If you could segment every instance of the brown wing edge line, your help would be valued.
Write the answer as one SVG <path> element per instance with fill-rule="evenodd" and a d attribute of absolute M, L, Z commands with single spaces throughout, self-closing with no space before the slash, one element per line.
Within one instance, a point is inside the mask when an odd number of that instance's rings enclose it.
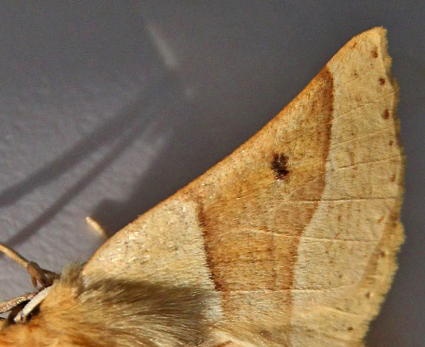
<path fill-rule="evenodd" d="M 394 102 L 391 114 L 393 118 L 396 138 L 397 146 L 400 151 L 401 162 L 400 171 L 397 180 L 398 186 L 400 190 L 400 194 L 390 216 L 382 239 L 369 263 L 371 267 L 377 267 L 377 257 L 387 257 L 387 268 L 390 274 L 382 284 L 381 290 L 376 293 L 377 308 L 371 317 L 371 321 L 375 320 L 379 313 L 381 307 L 385 300 L 386 295 L 390 290 L 398 267 L 397 256 L 401 249 L 401 247 L 405 240 L 404 228 L 401 219 L 402 204 L 404 196 L 404 181 L 406 162 L 406 156 L 401 141 L 401 133 L 400 120 L 398 117 L 398 107 L 400 91 L 399 86 L 391 71 L 392 59 L 388 54 L 387 30 L 381 26 L 370 30 L 381 30 L 380 40 L 381 50 L 384 54 L 383 58 L 386 72 L 386 76 L 394 91 Z M 388 254 L 380 249 L 385 245 L 389 252 Z M 366 334 L 366 341 L 370 325 Z"/>

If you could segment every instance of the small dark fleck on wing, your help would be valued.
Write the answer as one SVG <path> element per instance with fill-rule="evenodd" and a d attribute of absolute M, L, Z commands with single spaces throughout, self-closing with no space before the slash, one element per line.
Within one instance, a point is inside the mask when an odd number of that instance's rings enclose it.
<path fill-rule="evenodd" d="M 289 171 L 287 167 L 288 157 L 281 153 L 279 154 L 275 153 L 277 154 L 274 154 L 273 159 L 271 163 L 271 169 L 274 171 L 276 179 L 281 180 L 285 178 L 289 173 Z"/>

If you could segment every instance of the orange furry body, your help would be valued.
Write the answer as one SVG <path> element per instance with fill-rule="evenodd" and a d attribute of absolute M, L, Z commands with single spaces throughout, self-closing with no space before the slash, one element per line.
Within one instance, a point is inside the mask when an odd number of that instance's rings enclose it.
<path fill-rule="evenodd" d="M 0 337 L 0 347 L 72 347 L 81 346 L 87 347 L 174 346 L 189 346 L 198 344 L 205 338 L 209 323 L 205 315 L 204 299 L 206 294 L 192 288 L 176 288 L 140 283 L 127 283 L 104 280 L 86 285 L 80 273 L 81 267 L 71 267 L 62 274 L 62 278 L 53 285 L 47 298 L 41 303 L 39 313 L 26 324 L 4 325 Z"/>

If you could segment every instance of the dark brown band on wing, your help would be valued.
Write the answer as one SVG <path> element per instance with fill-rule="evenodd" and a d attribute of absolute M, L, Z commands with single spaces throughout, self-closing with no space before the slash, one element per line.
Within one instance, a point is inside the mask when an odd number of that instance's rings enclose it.
<path fill-rule="evenodd" d="M 264 332 L 261 309 L 249 302 L 267 301 L 268 311 L 282 312 L 281 323 L 283 331 L 290 324 L 291 297 L 298 246 L 303 231 L 310 222 L 320 201 L 325 185 L 326 161 L 329 153 L 333 107 L 333 76 L 325 67 L 306 89 L 274 119 L 250 140 L 188 187 L 189 196 L 199 203 L 199 223 L 204 233 L 207 262 L 217 289 L 222 293 L 224 315 L 230 319 L 250 320 L 250 324 L 258 324 L 259 333 Z M 271 334 L 270 336 L 286 335 L 284 331 L 280 334 Z"/>

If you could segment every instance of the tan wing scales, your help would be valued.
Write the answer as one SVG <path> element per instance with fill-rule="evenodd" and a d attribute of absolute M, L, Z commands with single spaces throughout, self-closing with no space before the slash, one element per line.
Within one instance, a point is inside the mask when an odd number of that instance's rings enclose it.
<path fill-rule="evenodd" d="M 196 180 L 119 232 L 95 253 L 83 272 L 87 279 L 113 276 L 123 280 L 149 281 L 177 286 L 197 286 L 212 293 L 220 293 L 219 298 L 211 296 L 211 318 L 217 322 L 212 346 L 241 347 L 285 346 L 334 347 L 360 346 L 370 320 L 376 315 L 396 269 L 395 255 L 403 239 L 399 218 L 402 191 L 403 159 L 398 138 L 398 124 L 396 119 L 397 87 L 390 74 L 390 60 L 386 51 L 385 29 L 375 28 L 354 38 L 338 52 L 313 81 L 277 116 L 257 134 L 227 158 Z"/>

